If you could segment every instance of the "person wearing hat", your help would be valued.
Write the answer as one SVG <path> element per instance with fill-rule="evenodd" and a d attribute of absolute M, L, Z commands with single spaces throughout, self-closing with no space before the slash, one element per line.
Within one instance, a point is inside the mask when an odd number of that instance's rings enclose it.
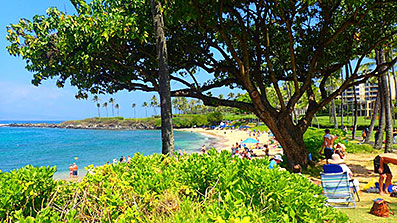
<path fill-rule="evenodd" d="M 270 161 L 269 168 L 270 169 L 272 169 L 276 167 L 279 163 L 283 161 L 282 157 L 280 156 L 282 155 L 277 155 L 279 154 L 275 155 L 274 156 Z"/>
<path fill-rule="evenodd" d="M 331 156 L 331 159 L 329 159 L 326 161 L 330 164 L 334 164 L 339 165 L 342 169 L 343 172 L 347 172 L 349 181 L 350 181 L 351 185 L 355 187 L 357 192 L 359 189 L 359 181 L 356 179 L 352 179 L 353 175 L 352 171 L 350 169 L 345 163 L 344 159 L 340 159 L 342 158 L 337 154 L 336 153 Z"/>

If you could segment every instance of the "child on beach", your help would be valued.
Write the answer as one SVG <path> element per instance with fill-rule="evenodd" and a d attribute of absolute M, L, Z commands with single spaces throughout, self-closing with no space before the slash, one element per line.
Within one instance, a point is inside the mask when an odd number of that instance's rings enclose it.
<path fill-rule="evenodd" d="M 72 178 L 73 176 L 73 168 L 71 163 L 69 166 L 69 172 L 70 170 L 69 174 L 69 178 Z"/>

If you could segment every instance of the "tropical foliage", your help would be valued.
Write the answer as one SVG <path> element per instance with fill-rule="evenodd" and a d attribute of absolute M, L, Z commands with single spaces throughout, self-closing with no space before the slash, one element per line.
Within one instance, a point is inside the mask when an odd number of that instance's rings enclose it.
<path fill-rule="evenodd" d="M 325 199 L 322 195 L 322 189 L 311 182 L 303 176 L 283 171 L 267 169 L 268 161 L 264 159 L 244 160 L 233 158 L 226 151 L 219 153 L 211 149 L 208 155 L 193 154 L 185 156 L 167 157 L 160 155 L 143 156 L 137 153 L 130 162 L 113 165 L 105 165 L 97 168 L 87 167 L 93 171 L 77 183 L 52 180 L 53 168 L 37 168 L 27 167 L 8 173 L 0 173 L 0 192 L 7 191 L 10 196 L 1 197 L 0 220 L 9 221 L 32 222 L 76 222 L 80 221 L 101 222 L 248 222 L 347 222 L 347 216 L 325 205 Z"/>

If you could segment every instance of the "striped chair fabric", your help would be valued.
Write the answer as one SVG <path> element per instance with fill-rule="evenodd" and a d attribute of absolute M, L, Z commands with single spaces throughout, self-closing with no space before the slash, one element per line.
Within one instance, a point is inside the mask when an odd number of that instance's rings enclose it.
<path fill-rule="evenodd" d="M 341 173 L 321 173 L 321 179 L 322 185 L 324 192 L 324 194 L 327 198 L 327 202 L 332 206 L 338 208 L 343 208 L 341 207 L 350 208 L 355 208 L 356 204 L 354 194 L 351 190 L 349 183 L 349 180 L 347 172 Z M 345 204 L 343 205 L 334 205 L 336 204 Z M 349 205 L 353 203 L 353 206 Z"/>

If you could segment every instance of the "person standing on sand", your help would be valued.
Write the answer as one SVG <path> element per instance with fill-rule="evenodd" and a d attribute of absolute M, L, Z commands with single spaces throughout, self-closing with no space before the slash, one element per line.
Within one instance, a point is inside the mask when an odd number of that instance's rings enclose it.
<path fill-rule="evenodd" d="M 391 163 L 397 165 L 397 156 L 394 154 L 381 154 L 377 156 L 376 156 L 373 162 L 374 162 L 374 171 L 375 173 L 379 173 L 379 193 L 380 195 L 389 194 L 388 189 L 389 185 L 391 185 L 392 178 L 393 176 L 391 171 L 388 165 L 387 164 Z M 386 175 L 385 185 L 385 189 L 383 188 L 385 176 Z"/>
<path fill-rule="evenodd" d="M 376 145 L 379 138 L 379 134 L 380 134 L 379 128 L 377 128 L 376 131 L 375 136 L 374 134 L 375 140 L 375 145 Z"/>
<path fill-rule="evenodd" d="M 334 142 L 337 137 L 337 135 L 335 136 L 331 135 L 329 129 L 327 129 L 325 130 L 325 134 L 323 137 L 324 141 L 321 149 L 319 153 L 321 156 L 324 149 L 324 153 L 325 157 L 327 160 L 332 158 L 333 153 L 334 155 L 333 146 Z"/>
<path fill-rule="evenodd" d="M 73 173 L 73 177 L 78 178 L 78 167 L 74 162 L 72 167 Z"/>
<path fill-rule="evenodd" d="M 73 167 L 71 163 L 69 166 L 69 172 L 70 170 L 69 174 L 69 178 L 72 178 L 73 176 Z"/>
<path fill-rule="evenodd" d="M 203 154 L 203 155 L 207 153 L 207 149 L 205 145 L 203 145 L 201 149 L 201 154 Z"/>

